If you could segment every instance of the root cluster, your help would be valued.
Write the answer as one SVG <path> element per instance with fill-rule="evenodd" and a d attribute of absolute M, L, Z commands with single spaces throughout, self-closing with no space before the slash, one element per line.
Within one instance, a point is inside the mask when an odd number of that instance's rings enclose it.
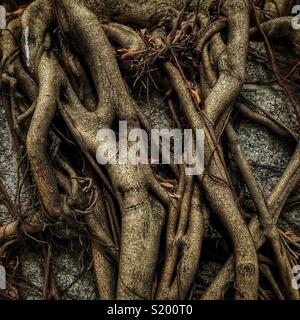
<path fill-rule="evenodd" d="M 13 3 L 4 1 L 7 11 L 8 26 L 1 34 L 1 81 L 2 99 L 10 125 L 22 175 L 15 201 L 11 200 L 0 179 L 0 200 L 16 219 L 9 224 L 0 227 L 0 258 L 5 263 L 9 251 L 24 238 L 36 237 L 47 244 L 43 297 L 60 299 L 60 295 L 51 266 L 53 229 L 66 223 L 80 234 L 87 236 L 100 299 L 221 299 L 228 295 L 237 299 L 299 298 L 299 292 L 292 287 L 292 269 L 299 257 L 299 240 L 295 235 L 283 232 L 276 225 L 286 202 L 300 182 L 300 154 L 299 133 L 266 114 L 255 113 L 241 93 L 246 73 L 245 68 L 250 39 L 264 42 L 275 79 L 285 92 L 291 109 L 300 122 L 300 110 L 287 79 L 282 77 L 272 47 L 272 40 L 289 41 L 297 54 L 300 44 L 300 32 L 291 28 L 291 1 L 282 0 L 262 1 L 242 0 L 204 1 L 120 0 L 33 0 Z M 203 129 L 205 134 L 205 172 L 200 176 L 186 176 L 184 166 L 173 165 L 160 167 L 142 164 L 111 164 L 102 167 L 96 162 L 97 132 L 101 129 L 114 129 L 119 121 L 126 121 L 130 130 L 142 128 L 150 132 L 152 125 L 140 109 L 136 92 L 156 90 L 167 102 L 177 128 Z M 233 115 L 239 114 L 265 126 L 276 135 L 286 138 L 296 149 L 285 171 L 268 199 L 262 193 L 239 143 L 236 127 L 239 118 Z M 230 248 L 226 263 L 208 287 L 200 288 L 197 284 L 198 269 L 205 246 L 209 226 L 215 218 L 218 222 Z M 245 214 L 229 164 L 229 158 L 235 163 L 256 207 L 256 213 Z M 25 189 L 30 196 L 27 204 L 21 204 L 20 194 Z M 263 245 L 271 255 L 267 258 L 260 252 Z M 269 289 L 263 290 L 262 279 Z"/>

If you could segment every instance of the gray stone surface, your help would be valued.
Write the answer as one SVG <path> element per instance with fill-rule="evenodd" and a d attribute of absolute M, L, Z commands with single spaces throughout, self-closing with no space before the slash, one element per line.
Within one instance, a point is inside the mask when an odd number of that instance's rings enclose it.
<path fill-rule="evenodd" d="M 11 197 L 14 197 L 17 187 L 17 163 L 14 154 L 12 139 L 10 134 L 9 127 L 8 123 L 7 123 L 5 115 L 5 110 L 0 103 L 0 178 L 4 182 L 8 192 Z M 0 205 L 0 225 L 2 225 L 9 222 L 11 218 L 7 213 L 5 206 Z"/>
<path fill-rule="evenodd" d="M 97 298 L 95 279 L 91 270 L 87 272 L 82 272 L 78 259 L 79 254 L 74 253 L 66 253 L 59 250 L 54 253 L 53 263 L 54 271 L 57 280 L 58 286 L 61 290 L 65 291 L 64 299 L 80 299 L 85 300 Z M 18 177 L 17 172 L 17 163 L 9 127 L 6 120 L 4 108 L 0 105 L 0 177 L 4 183 L 11 198 L 14 199 L 16 193 Z M 20 273 L 28 281 L 21 292 L 21 296 L 30 299 L 42 299 L 43 275 L 41 257 L 35 253 L 25 244 L 19 248 L 17 254 L 20 265 Z M 0 226 L 12 221 L 12 217 L 4 206 L 0 206 Z M 70 236 L 70 232 L 62 229 L 61 235 L 66 235 Z M 80 246 L 76 242 L 75 245 Z"/>
<path fill-rule="evenodd" d="M 266 198 L 268 197 L 287 166 L 294 149 L 294 145 L 289 141 L 278 137 L 262 126 L 243 120 L 240 125 L 239 132 L 241 143 L 245 154 L 252 167 L 255 176 Z M 292 129 L 297 128 L 297 124 L 296 117 L 291 113 L 292 108 L 289 104 L 288 100 L 282 89 L 274 82 L 271 72 L 262 65 L 253 59 L 249 59 L 247 70 L 247 79 L 243 91 L 243 95 L 272 114 L 272 116 Z M 284 209 L 279 224 L 285 228 L 291 228 L 295 231 L 300 234 L 300 207 L 299 205 L 290 210 Z M 283 63 L 283 58 L 286 61 L 292 61 L 292 59 L 287 51 L 283 47 L 279 47 L 275 50 L 282 53 L 278 58 L 279 62 Z M 260 52 L 265 53 L 264 47 L 262 43 L 251 43 L 251 46 L 257 48 Z M 296 95 L 300 91 L 298 86 L 295 91 Z"/>
<path fill-rule="evenodd" d="M 75 253 L 67 253 L 60 250 L 54 251 L 53 264 L 53 270 L 57 284 L 63 299 L 70 300 L 93 300 L 97 299 L 96 285 L 93 274 L 91 270 L 88 271 L 82 270 L 78 259 L 79 255 Z M 41 256 L 33 252 L 30 247 L 25 246 L 19 250 L 19 257 L 21 264 L 21 273 L 29 282 L 22 292 L 22 296 L 29 300 L 37 300 L 42 298 L 42 290 L 44 281 L 43 276 Z"/>

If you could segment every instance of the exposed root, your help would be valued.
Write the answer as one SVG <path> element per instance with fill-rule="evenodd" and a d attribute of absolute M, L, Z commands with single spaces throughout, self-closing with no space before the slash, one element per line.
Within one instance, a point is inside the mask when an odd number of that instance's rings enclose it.
<path fill-rule="evenodd" d="M 290 195 L 300 181 L 300 157 L 299 132 L 285 125 L 257 106 L 264 115 L 250 110 L 241 92 L 245 80 L 249 38 L 263 40 L 276 80 L 286 93 L 296 115 L 300 119 L 297 103 L 287 80 L 295 69 L 284 78 L 280 74 L 270 41 L 283 38 L 298 46 L 300 42 L 299 32 L 291 28 L 291 17 L 283 17 L 290 9 L 290 1 L 267 1 L 259 7 L 245 0 L 203 1 L 166 1 L 52 0 L 35 0 L 20 8 L 6 4 L 7 10 L 17 10 L 9 13 L 7 29 L 1 32 L 1 81 L 2 97 L 24 171 L 14 204 L 0 179 L 0 201 L 12 215 L 12 222 L 0 228 L 0 258 L 21 239 L 30 238 L 47 244 L 45 251 L 43 299 L 60 299 L 63 294 L 58 287 L 51 266 L 54 247 L 52 236 L 39 236 L 67 223 L 75 231 L 87 234 L 100 299 L 185 299 L 193 296 L 193 289 L 205 247 L 205 239 L 210 223 L 208 215 L 216 216 L 222 227 L 222 244 L 231 255 L 217 276 L 203 294 L 201 299 L 219 299 L 225 297 L 231 285 L 234 289 L 236 299 L 269 299 L 274 295 L 281 300 L 288 298 L 299 299 L 299 293 L 291 287 L 291 267 L 299 258 L 299 238 L 277 229 L 277 221 Z M 115 131 L 117 122 L 126 121 L 129 131 L 143 128 L 150 134 L 153 125 L 140 109 L 136 99 L 139 86 L 146 92 L 149 106 L 149 91 L 155 90 L 163 95 L 174 123 L 178 129 L 191 128 L 195 134 L 201 128 L 205 135 L 204 173 L 195 177 L 186 175 L 185 165 L 171 164 L 162 168 L 142 163 L 107 163 L 102 165 L 96 156 L 100 141 L 97 137 L 99 129 Z M 286 170 L 269 198 L 265 199 L 241 150 L 231 117 L 234 108 L 245 117 L 266 127 L 275 134 L 298 144 Z M 222 138 L 224 131 L 233 158 L 256 206 L 257 214 L 250 219 L 248 213 L 244 213 L 234 187 L 236 178 L 230 175 Z M 281 283 L 273 271 L 269 258 L 262 259 L 258 251 L 267 240 L 273 251 L 276 265 L 281 274 Z M 135 143 L 119 135 L 120 147 L 113 156 L 123 156 Z M 21 194 L 25 189 L 31 196 L 29 202 L 21 205 Z M 163 160 L 169 157 L 159 141 L 156 146 Z M 270 291 L 260 284 L 259 270 L 270 287 Z"/>

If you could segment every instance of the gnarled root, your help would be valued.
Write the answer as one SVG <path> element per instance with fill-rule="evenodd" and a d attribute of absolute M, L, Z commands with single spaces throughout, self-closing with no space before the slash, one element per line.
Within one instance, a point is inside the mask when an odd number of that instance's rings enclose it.
<path fill-rule="evenodd" d="M 3 193 L 0 199 L 9 211 L 13 211 L 16 220 L 0 228 L 1 254 L 16 241 L 27 235 L 67 223 L 75 230 L 83 230 L 89 237 L 97 287 L 101 299 L 184 299 L 192 296 L 199 264 L 203 255 L 207 225 L 207 212 L 213 211 L 224 228 L 223 232 L 232 242 L 232 254 L 220 272 L 203 295 L 202 299 L 218 299 L 224 297 L 229 286 L 234 283 L 235 299 L 254 299 L 267 296 L 259 287 L 259 269 L 263 273 L 278 298 L 299 298 L 298 292 L 291 288 L 291 260 L 286 243 L 276 224 L 285 202 L 300 180 L 299 167 L 299 143 L 292 159 L 269 199 L 265 200 L 241 151 L 234 128 L 229 120 L 236 100 L 240 94 L 245 77 L 249 37 L 256 38 L 262 35 L 267 47 L 269 39 L 285 38 L 298 45 L 299 32 L 291 29 L 291 17 L 281 17 L 290 8 L 288 1 L 266 1 L 264 10 L 254 11 L 257 29 L 251 19 L 251 6 L 245 0 L 205 1 L 139 1 L 139 7 L 134 1 L 84 0 L 37 0 L 11 15 L 7 29 L 1 32 L 1 81 L 3 98 L 16 144 L 20 146 L 21 161 L 26 162 L 24 175 L 29 184 L 27 190 L 33 189 L 32 206 L 26 209 L 26 214 Z M 179 129 L 186 126 L 196 132 L 202 128 L 205 136 L 205 169 L 202 175 L 196 177 L 186 175 L 185 165 L 170 164 L 166 170 L 143 163 L 116 163 L 112 161 L 100 165 L 102 158 L 97 153 L 100 142 L 98 135 L 99 129 L 116 131 L 116 124 L 121 121 L 126 122 L 128 131 L 143 129 L 151 133 L 152 124 L 139 108 L 133 88 L 140 84 L 145 87 L 149 101 L 149 89 L 164 93 L 174 122 Z M 257 215 L 247 222 L 236 195 L 221 139 L 224 131 L 234 159 L 256 205 Z M 264 125 L 276 134 L 298 142 L 299 134 L 268 115 L 257 114 L 239 102 L 235 108 L 249 119 Z M 279 287 L 269 267 L 258 259 L 257 252 L 267 239 L 272 248 L 276 264 L 281 272 L 283 287 Z M 45 272 L 44 297 L 59 296 L 49 265 Z M 113 156 L 119 157 L 131 152 L 134 143 L 121 136 L 116 139 L 122 144 Z M 166 158 L 165 150 L 157 143 L 162 158 Z M 53 248 L 50 244 L 47 259 L 51 260 Z M 274 13 L 275 4 L 277 19 L 268 20 Z M 22 181 L 19 193 L 25 188 Z M 277 73 L 276 80 L 283 81 Z"/>

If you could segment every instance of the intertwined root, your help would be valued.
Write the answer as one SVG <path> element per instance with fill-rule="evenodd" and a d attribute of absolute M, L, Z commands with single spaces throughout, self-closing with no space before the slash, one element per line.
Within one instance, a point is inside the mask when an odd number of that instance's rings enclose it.
<path fill-rule="evenodd" d="M 12 119 L 12 129 L 17 130 L 16 143 L 25 147 L 33 183 L 38 189 L 40 205 L 26 220 L 22 219 L 0 228 L 0 242 L 13 238 L 20 233 L 33 233 L 43 230 L 48 223 L 67 223 L 75 227 L 84 223 L 90 235 L 94 268 L 101 299 L 184 299 L 189 295 L 198 269 L 209 210 L 213 210 L 225 228 L 233 246 L 233 254 L 203 296 L 204 300 L 222 298 L 233 279 L 236 299 L 257 299 L 259 286 L 259 269 L 257 251 L 267 239 L 271 244 L 282 278 L 284 293 L 287 297 L 298 298 L 298 292 L 291 288 L 291 265 L 276 225 L 277 220 L 285 202 L 299 181 L 299 147 L 273 193 L 266 202 L 240 149 L 235 131 L 229 120 L 233 105 L 243 86 L 248 48 L 249 34 L 255 37 L 259 31 L 250 28 L 251 5 L 245 0 L 226 0 L 218 5 L 213 1 L 190 1 L 168 5 L 160 1 L 139 1 L 140 7 L 134 7 L 125 0 L 112 3 L 108 1 L 35 0 L 10 22 L 1 39 L 1 76 L 3 88 L 10 95 L 2 98 L 7 106 L 7 113 Z M 97 133 L 100 129 L 112 129 L 118 121 L 126 121 L 130 130 L 144 128 L 151 131 L 151 126 L 140 110 L 124 79 L 115 56 L 116 52 L 120 53 L 120 64 L 125 71 L 136 70 L 139 78 L 144 77 L 145 70 L 160 68 L 158 74 L 170 88 L 169 103 L 176 125 L 181 126 L 182 117 L 192 130 L 203 129 L 205 134 L 205 173 L 198 177 L 186 176 L 184 167 L 171 166 L 176 184 L 165 181 L 151 165 L 113 164 L 102 167 L 94 160 L 98 146 Z M 242 216 L 227 167 L 220 139 L 224 129 L 231 148 L 231 152 L 256 205 L 258 218 L 253 217 L 249 225 Z M 271 22 L 287 32 L 282 34 L 291 41 L 297 42 L 298 34 L 286 31 L 286 17 L 265 22 L 260 29 L 272 37 Z M 277 122 L 259 116 L 261 120 L 275 132 L 294 138 L 298 135 Z M 84 160 L 84 168 L 67 152 L 75 147 Z M 183 59 L 182 52 L 194 59 L 195 67 L 188 66 Z M 133 29 L 124 23 L 133 23 L 145 29 Z M 278 16 L 288 7 L 281 1 Z M 158 271 L 159 257 L 163 257 L 162 269 Z M 268 269 L 263 267 L 264 272 L 272 279 Z M 217 14 L 213 22 L 210 18 L 210 14 Z M 169 188 L 175 189 L 176 195 L 170 193 Z M 175 109 L 172 98 L 178 102 Z M 187 73 L 193 70 L 194 78 Z M 200 75 L 200 87 L 196 82 Z"/>

